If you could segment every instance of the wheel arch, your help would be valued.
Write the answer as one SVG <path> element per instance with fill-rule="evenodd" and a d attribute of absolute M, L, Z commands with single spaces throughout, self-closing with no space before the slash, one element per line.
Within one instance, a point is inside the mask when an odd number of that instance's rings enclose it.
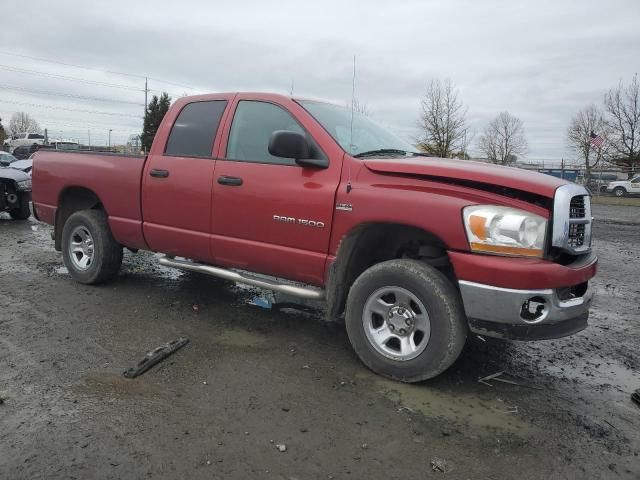
<path fill-rule="evenodd" d="M 54 235 L 55 249 L 60 251 L 62 247 L 62 232 L 64 225 L 69 217 L 74 213 L 81 210 L 94 209 L 105 210 L 101 200 L 95 192 L 85 187 L 75 186 L 64 188 L 59 196 L 54 225 Z"/>
<path fill-rule="evenodd" d="M 405 224 L 382 222 L 359 224 L 351 230 L 341 239 L 335 260 L 328 269 L 326 287 L 327 315 L 328 319 L 335 319 L 341 316 L 345 309 L 347 297 L 351 287 L 360 274 L 375 264 L 388 260 L 400 258 L 411 258 L 425 261 L 443 272 L 449 279 L 454 280 L 454 273 L 448 258 L 446 244 L 442 239 L 430 232 L 421 228 Z"/>

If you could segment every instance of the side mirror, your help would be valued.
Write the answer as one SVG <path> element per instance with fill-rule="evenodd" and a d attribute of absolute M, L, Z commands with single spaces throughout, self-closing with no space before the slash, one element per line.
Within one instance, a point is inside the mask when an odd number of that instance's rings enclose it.
<path fill-rule="evenodd" d="M 273 132 L 270 138 L 268 150 L 271 155 L 285 158 L 302 159 L 310 158 L 310 147 L 305 136 L 303 134 L 292 131 L 281 130 Z"/>
<path fill-rule="evenodd" d="M 268 150 L 270 154 L 275 156 L 294 159 L 298 165 L 307 167 L 324 168 L 328 168 L 328 162 L 324 159 L 312 158 L 312 148 L 305 135 L 298 132 L 281 130 L 272 133 L 268 146 Z"/>

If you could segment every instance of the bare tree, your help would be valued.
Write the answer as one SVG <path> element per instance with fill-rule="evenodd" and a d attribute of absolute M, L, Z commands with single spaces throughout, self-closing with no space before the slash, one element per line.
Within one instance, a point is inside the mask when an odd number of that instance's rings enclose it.
<path fill-rule="evenodd" d="M 526 154 L 527 148 L 527 142 L 525 136 L 523 122 L 518 118 L 505 111 L 500 113 L 496 118 L 489 123 L 479 141 L 479 147 L 481 150 L 491 162 L 503 165 L 507 165 L 514 162 L 518 156 Z"/>
<path fill-rule="evenodd" d="M 22 112 L 15 112 L 12 116 L 9 122 L 8 128 L 8 132 L 11 136 L 15 135 L 19 133 L 41 133 L 41 129 L 37 121 L 32 117 L 26 113 Z"/>
<path fill-rule="evenodd" d="M 588 186 L 591 178 L 591 169 L 595 167 L 599 162 L 607 157 L 611 148 L 611 143 L 608 141 L 610 134 L 608 126 L 603 114 L 595 105 L 590 105 L 576 114 L 572 119 L 567 130 L 567 138 L 570 145 L 577 153 L 585 165 L 585 182 Z M 602 141 L 594 141 L 592 134 L 601 137 Z"/>
<path fill-rule="evenodd" d="M 353 103 L 353 107 L 354 111 L 368 117 L 369 116 L 371 116 L 371 111 L 366 102 L 361 102 L 356 98 L 354 98 Z"/>
<path fill-rule="evenodd" d="M 460 148 L 466 129 L 466 108 L 459 99 L 458 92 L 449 79 L 443 80 L 435 79 L 430 81 L 421 103 L 422 111 L 419 126 L 422 132 L 422 136 L 419 140 L 419 147 L 426 152 L 441 157 L 450 157 L 456 148 Z"/>
<path fill-rule="evenodd" d="M 611 132 L 612 146 L 617 157 L 611 160 L 620 165 L 628 167 L 630 176 L 634 166 L 640 164 L 640 84 L 637 72 L 629 85 L 625 86 L 621 81 L 616 88 L 610 90 L 606 93 L 604 102 L 606 111 L 608 115 L 608 122 Z"/>

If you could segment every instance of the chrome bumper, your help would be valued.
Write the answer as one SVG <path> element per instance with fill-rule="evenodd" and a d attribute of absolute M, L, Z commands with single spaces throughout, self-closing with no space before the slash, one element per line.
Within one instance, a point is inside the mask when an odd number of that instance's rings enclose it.
<path fill-rule="evenodd" d="M 521 339 L 534 339 L 557 338 L 571 334 L 586 328 L 589 309 L 594 295 L 590 285 L 582 296 L 564 300 L 560 299 L 557 291 L 552 289 L 534 290 L 520 290 L 503 288 L 460 280 L 459 285 L 466 314 L 472 331 L 484 335 L 504 338 Z"/>

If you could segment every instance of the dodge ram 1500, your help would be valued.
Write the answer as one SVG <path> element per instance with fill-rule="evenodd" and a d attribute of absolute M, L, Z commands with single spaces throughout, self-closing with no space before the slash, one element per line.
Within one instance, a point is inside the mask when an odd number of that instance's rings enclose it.
<path fill-rule="evenodd" d="M 47 151 L 36 153 L 33 170 L 33 202 L 36 217 L 55 226 L 53 237 L 71 275 L 79 282 L 93 284 L 114 279 L 122 263 L 123 247 L 162 252 L 161 265 L 212 275 L 306 298 L 326 300 L 328 317 L 344 317 L 348 336 L 358 357 L 374 372 L 410 383 L 434 377 L 448 368 L 459 356 L 468 333 L 522 340 L 557 338 L 585 329 L 592 295 L 588 281 L 595 275 L 597 260 L 591 249 L 590 193 L 583 187 L 553 177 L 524 170 L 468 161 L 425 157 L 413 147 L 362 115 L 332 104 L 271 94 L 230 93 L 185 97 L 175 102 L 164 118 L 147 156 Z"/>

